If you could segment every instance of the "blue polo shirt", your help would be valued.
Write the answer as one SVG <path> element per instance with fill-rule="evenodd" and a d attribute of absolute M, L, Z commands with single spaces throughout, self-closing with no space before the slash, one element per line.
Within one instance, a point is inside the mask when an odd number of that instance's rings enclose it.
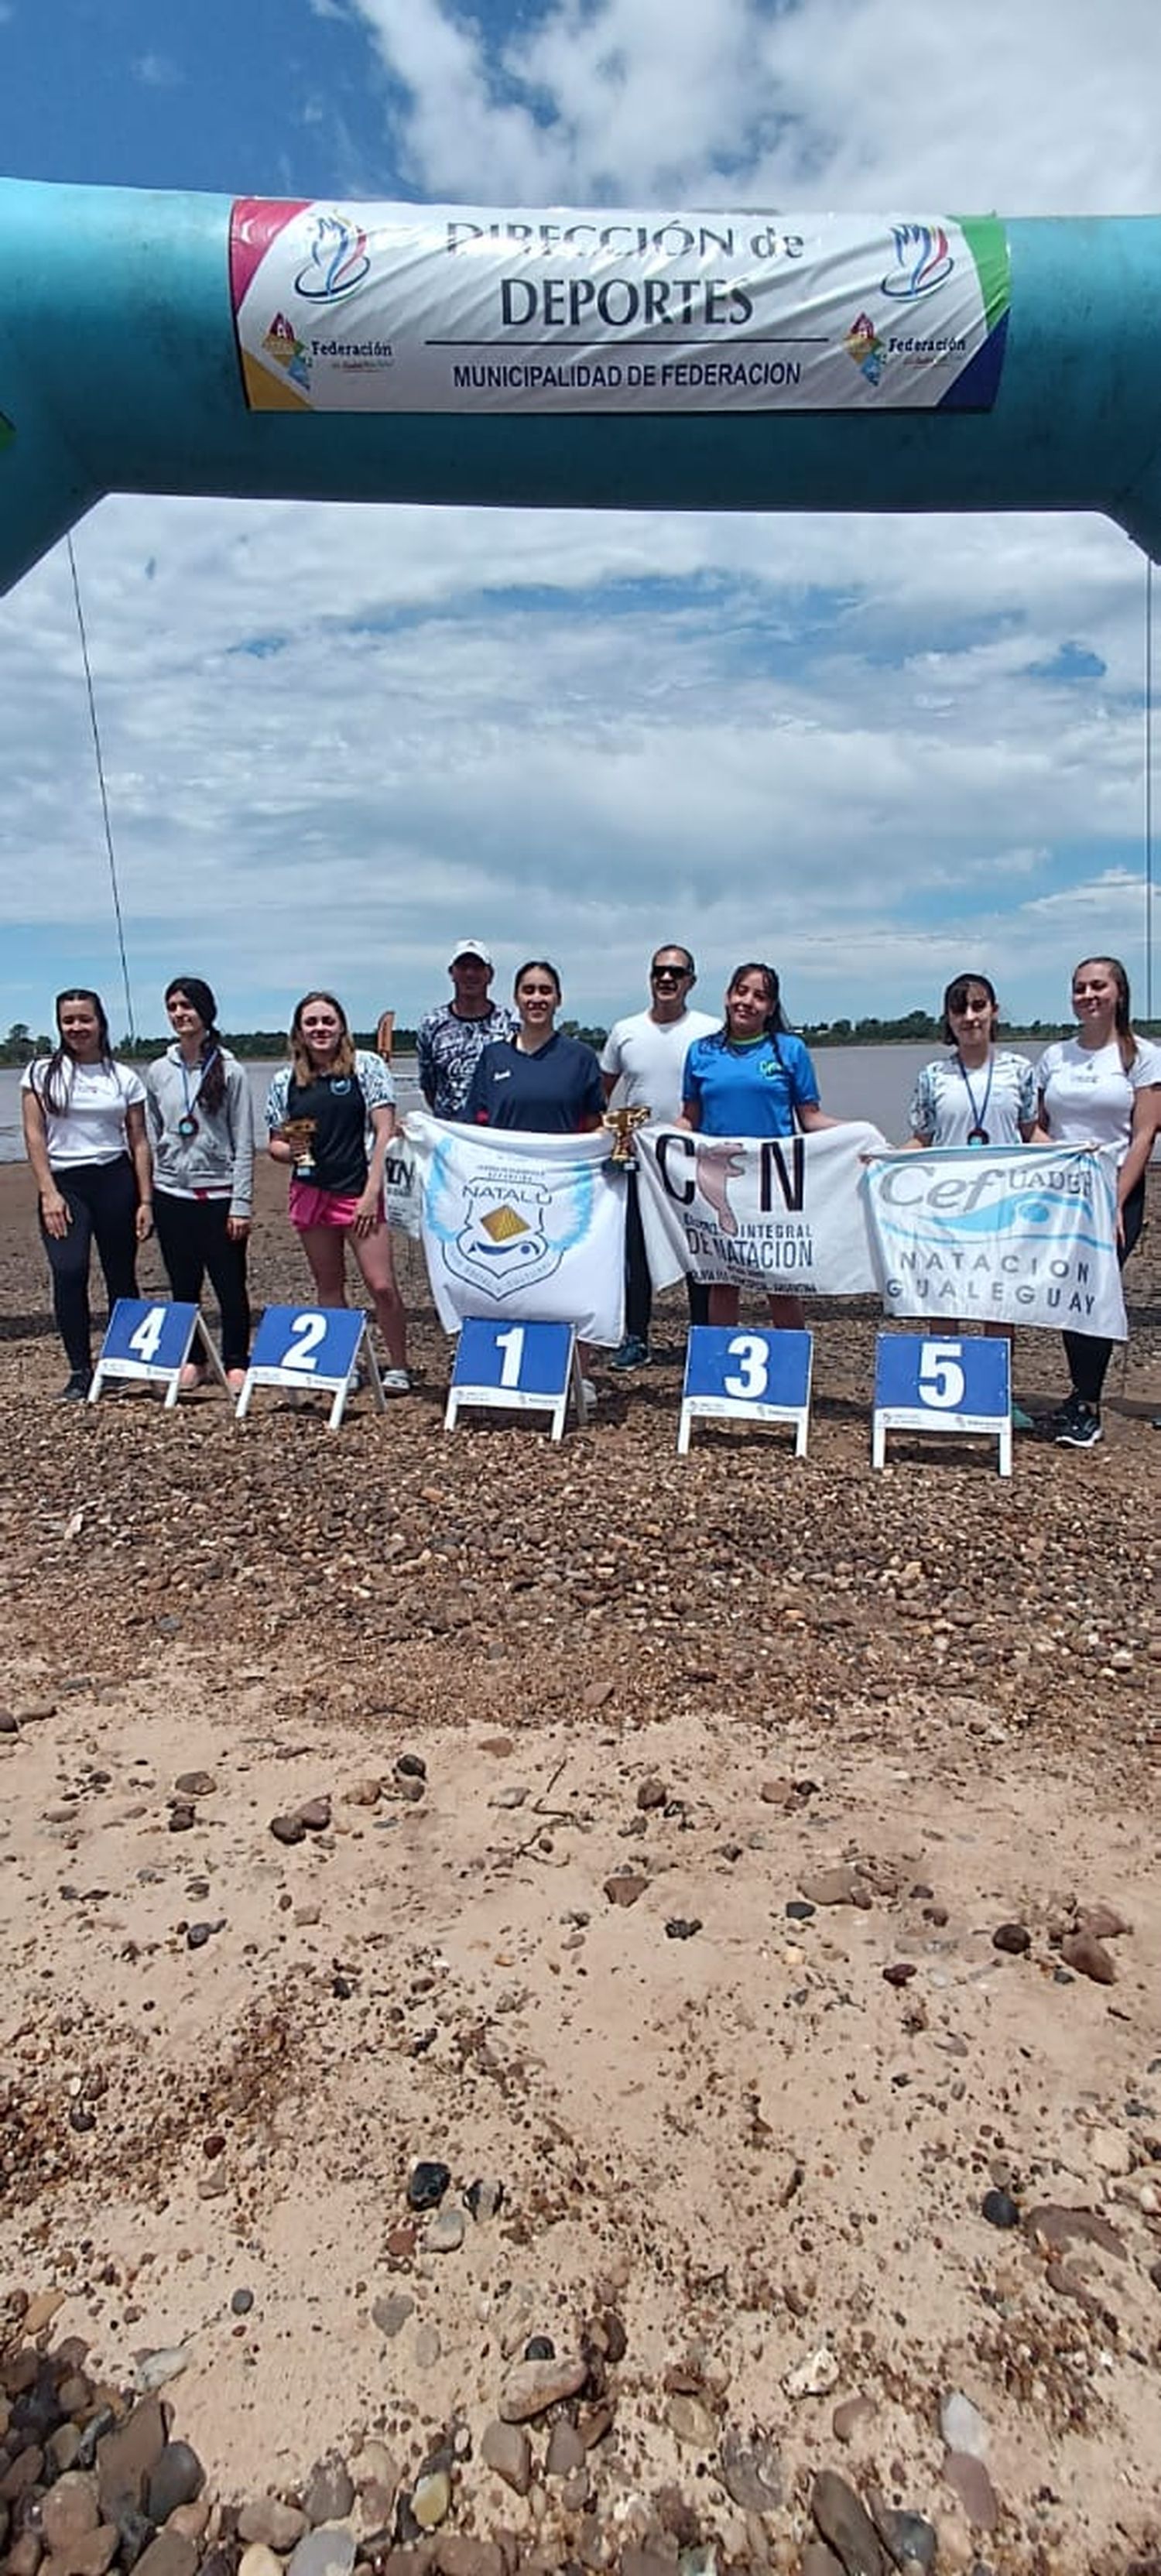
<path fill-rule="evenodd" d="M 695 1040 L 686 1057 L 682 1098 L 700 1109 L 700 1133 L 724 1137 L 785 1137 L 795 1133 L 794 1109 L 806 1105 L 819 1106 L 818 1084 L 809 1051 L 799 1037 L 787 1032 L 739 1046 L 714 1037 Z"/>
<path fill-rule="evenodd" d="M 586 1120 L 603 1114 L 604 1096 L 597 1056 L 588 1045 L 560 1031 L 554 1031 L 543 1047 L 531 1055 L 521 1052 L 511 1040 L 487 1045 L 477 1063 L 462 1118 L 464 1123 L 543 1134 L 578 1133 Z"/>

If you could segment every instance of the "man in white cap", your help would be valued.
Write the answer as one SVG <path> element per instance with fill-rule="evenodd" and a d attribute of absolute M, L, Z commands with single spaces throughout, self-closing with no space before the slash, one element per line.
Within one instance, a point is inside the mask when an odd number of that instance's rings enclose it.
<path fill-rule="evenodd" d="M 461 1119 L 478 1057 L 489 1043 L 514 1037 L 520 1022 L 506 1005 L 493 1003 L 489 995 L 494 966 L 489 950 L 477 940 L 469 938 L 458 943 L 447 967 L 454 986 L 454 998 L 425 1015 L 417 1033 L 417 1067 L 420 1086 L 428 1108 L 437 1116 L 451 1120 Z"/>

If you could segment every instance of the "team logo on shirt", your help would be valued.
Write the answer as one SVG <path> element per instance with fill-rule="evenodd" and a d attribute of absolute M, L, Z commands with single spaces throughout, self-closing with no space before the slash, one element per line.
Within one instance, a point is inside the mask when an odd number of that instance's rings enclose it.
<path fill-rule="evenodd" d="M 580 1166 L 565 1187 L 549 1188 L 534 1172 L 521 1179 L 510 1166 L 486 1168 L 467 1180 L 452 1172 L 449 1149 L 436 1147 L 425 1210 L 427 1227 L 448 1273 L 500 1303 L 555 1275 L 565 1254 L 587 1234 L 591 1221 L 594 1189 L 592 1167 Z"/>

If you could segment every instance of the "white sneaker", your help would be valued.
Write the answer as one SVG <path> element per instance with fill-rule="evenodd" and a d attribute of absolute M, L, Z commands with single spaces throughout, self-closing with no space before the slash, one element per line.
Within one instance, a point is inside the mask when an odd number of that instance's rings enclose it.
<path fill-rule="evenodd" d="M 409 1394 L 412 1390 L 412 1381 L 409 1371 L 402 1367 L 391 1367 L 381 1371 L 381 1382 L 384 1393 L 389 1396 L 401 1396 Z"/>
<path fill-rule="evenodd" d="M 597 1388 L 591 1379 L 582 1377 L 580 1381 L 580 1388 L 583 1410 L 586 1415 L 595 1411 L 599 1401 Z"/>

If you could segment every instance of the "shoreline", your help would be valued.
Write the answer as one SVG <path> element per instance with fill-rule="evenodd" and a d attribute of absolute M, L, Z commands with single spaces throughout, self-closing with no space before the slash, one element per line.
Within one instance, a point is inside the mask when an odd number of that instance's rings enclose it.
<path fill-rule="evenodd" d="M 0 1169 L 3 1606 L 0 1917 L 5 1959 L 0 2283 L 64 2293 L 50 2333 L 85 2338 L 93 2375 L 124 2381 L 137 2350 L 183 2349 L 175 2420 L 223 2500 L 301 2491 L 314 2461 L 384 2443 L 406 2488 L 455 2423 L 467 2427 L 432 2565 L 615 2566 L 630 2546 L 675 2567 L 677 2497 L 719 2565 L 799 2567 L 820 2470 L 929 2518 L 943 2567 L 1119 2576 L 1161 2521 L 1153 2438 L 1161 2363 L 1154 2268 L 1161 2259 L 1161 1900 L 1155 1872 L 1161 1619 L 1150 1549 L 1161 1448 L 1161 1186 L 1150 1181 L 1151 1232 L 1125 1274 L 1133 1336 L 1092 1455 L 1018 1441 L 1010 1488 L 982 1444 L 899 1444 L 883 1474 L 868 1467 L 873 1312 L 818 1304 L 812 1454 L 798 1464 L 771 1434 L 698 1433 L 688 1460 L 674 1455 L 683 1300 L 660 1300 L 660 1364 L 602 1390 L 596 1426 L 552 1449 L 538 1430 L 481 1423 L 442 1433 L 446 1357 L 413 1245 L 396 1244 L 414 1314 L 418 1391 L 378 1421 L 359 1400 L 339 1433 L 265 1395 L 242 1426 L 207 1392 L 168 1417 L 145 1398 L 67 1409 L 26 1169 Z M 513 2493 L 480 2448 L 529 2335 L 570 2356 L 613 2314 L 617 2358 L 558 2410 L 575 2424 L 612 2409 L 572 2479 L 547 2475 L 540 2419 L 528 2494 Z M 997 2528 L 972 2533 L 939 2430 L 941 2400 L 960 2390 L 984 2416 Z M 406 2203 L 414 2157 L 448 2163 L 447 2211 L 477 2179 L 504 2181 L 503 2209 L 439 2251 Z M 254 1305 L 306 1289 L 274 1169 L 260 1161 Z M 1078 1906 L 1116 1909 L 1109 1987 L 1064 1964 Z M 779 2502 L 738 2504 L 723 2464 L 761 2435 L 777 2454 Z M 1055 1335 L 1018 1335 L 1016 1385 L 1044 1406 L 1062 1382 Z M 1095 2211 L 1115 2237 L 1046 2250 L 1037 2210 Z M 286 1844 L 270 1824 L 315 1799 L 329 1814 Z M 190 1825 L 173 1830 L 178 1779 L 201 1772 Z M 993 2190 L 1016 2204 L 1007 2233 L 982 2215 Z"/>

